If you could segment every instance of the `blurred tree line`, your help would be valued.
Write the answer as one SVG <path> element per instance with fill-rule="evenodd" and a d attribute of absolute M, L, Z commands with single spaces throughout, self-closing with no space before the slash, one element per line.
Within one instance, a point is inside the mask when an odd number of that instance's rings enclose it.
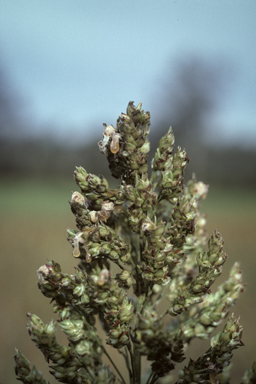
<path fill-rule="evenodd" d="M 177 144 L 186 149 L 192 161 L 191 170 L 188 166 L 187 176 L 190 177 L 192 172 L 196 173 L 197 178 L 213 185 L 229 185 L 245 187 L 254 187 L 256 183 L 256 149 L 247 149 L 242 146 L 225 146 L 210 142 L 207 127 L 221 100 L 223 91 L 220 70 L 216 65 L 210 64 L 198 59 L 187 60 L 179 62 L 171 76 L 167 77 L 161 89 L 162 94 L 159 105 L 155 105 L 156 111 L 150 111 L 154 119 L 150 133 L 151 149 L 149 160 L 153 157 L 154 152 L 160 139 L 172 124 Z M 1 67 L 0 70 L 0 173 L 2 177 L 12 177 L 19 178 L 28 177 L 51 178 L 70 178 L 75 166 L 83 166 L 90 172 L 98 174 L 110 175 L 107 164 L 97 147 L 97 138 L 92 137 L 90 142 L 85 142 L 84 146 L 60 142 L 52 137 L 37 138 L 31 135 L 27 134 L 30 122 L 25 120 L 21 110 L 22 104 L 8 82 Z"/>

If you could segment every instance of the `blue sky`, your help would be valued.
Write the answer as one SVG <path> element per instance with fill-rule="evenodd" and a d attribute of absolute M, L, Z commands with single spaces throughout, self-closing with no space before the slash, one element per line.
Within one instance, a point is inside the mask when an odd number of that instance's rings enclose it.
<path fill-rule="evenodd" d="M 96 135 L 101 135 L 103 122 L 115 124 L 116 119 L 120 112 L 125 110 L 128 101 L 143 102 L 143 107 L 151 112 L 153 122 L 157 112 L 157 105 L 165 79 L 172 63 L 184 57 L 194 55 L 208 60 L 224 62 L 233 74 L 232 80 L 217 112 L 209 124 L 223 130 L 222 135 L 225 141 L 231 136 L 256 145 L 256 0 L 154 0 L 87 0 L 0 0 L 0 55 L 3 67 L 8 77 L 25 102 L 25 111 L 33 123 L 34 132 L 40 132 L 48 126 L 55 125 L 57 135 L 65 136 L 68 129 L 72 129 L 73 134 L 79 136 L 81 132 L 91 134 L 90 129 L 96 123 L 100 124 Z"/>

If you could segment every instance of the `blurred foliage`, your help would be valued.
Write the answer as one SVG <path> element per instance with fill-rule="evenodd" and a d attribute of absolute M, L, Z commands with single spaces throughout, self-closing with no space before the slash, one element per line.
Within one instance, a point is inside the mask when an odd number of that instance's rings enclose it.
<path fill-rule="evenodd" d="M 216 61 L 214 62 L 193 55 L 189 57 L 186 56 L 170 64 L 168 73 L 164 75 L 164 80 L 161 85 L 160 97 L 157 103 L 158 116 L 155 123 L 156 127 L 153 131 L 153 137 L 156 136 L 156 143 L 158 143 L 158 136 L 162 137 L 171 123 L 175 132 L 175 140 L 187 148 L 189 147 L 199 151 L 198 144 L 203 145 L 209 129 L 209 120 L 219 107 L 224 97 L 226 91 L 228 79 L 224 64 Z"/>
<path fill-rule="evenodd" d="M 233 75 L 231 65 L 219 59 L 213 62 L 196 56 L 186 56 L 169 65 L 169 73 L 165 74 L 161 86 L 160 95 L 156 109 L 157 113 L 151 133 L 151 158 L 160 139 L 171 125 L 175 134 L 175 140 L 181 147 L 185 148 L 194 167 L 187 167 L 186 176 L 190 179 L 192 172 L 196 173 L 197 178 L 214 185 L 228 185 L 252 187 L 256 186 L 256 148 L 246 149 L 242 141 L 240 145 L 235 145 L 231 134 L 228 146 L 218 140 L 219 131 L 212 123 L 225 102 Z M 214 138 L 214 142 L 210 141 Z"/>
<path fill-rule="evenodd" d="M 256 187 L 256 150 L 244 148 L 242 145 L 225 147 L 222 143 L 211 145 L 207 139 L 210 127 L 209 122 L 223 100 L 223 94 L 228 81 L 224 67 L 195 57 L 187 58 L 177 62 L 165 75 L 166 81 L 160 85 L 161 96 L 158 101 L 150 135 L 151 147 L 149 159 L 153 157 L 158 142 L 172 124 L 176 140 L 182 148 L 186 148 L 187 153 L 193 162 L 193 170 L 188 166 L 186 175 L 190 178 L 192 171 L 196 173 L 198 179 L 216 185 L 239 185 L 249 187 Z M 14 177 L 21 176 L 46 178 L 50 177 L 59 178 L 66 177 L 72 173 L 74 167 L 86 164 L 86 168 L 95 174 L 104 174 L 107 178 L 111 177 L 107 166 L 95 142 L 95 129 L 92 126 L 90 138 L 85 141 L 85 135 L 75 145 L 73 135 L 74 129 L 70 127 L 69 139 L 64 143 L 63 138 L 45 136 L 40 138 L 33 136 L 33 128 L 21 113 L 20 102 L 0 67 L 0 175 Z M 55 132 L 54 127 L 47 127 L 47 132 Z M 115 125 L 114 121 L 107 123 Z M 84 140 L 84 144 L 80 143 Z"/>
<path fill-rule="evenodd" d="M 57 178 L 61 179 L 67 177 L 72 174 L 74 167 L 85 164 L 88 171 L 95 174 L 103 174 L 112 179 L 107 165 L 103 162 L 103 158 L 95 143 L 89 144 L 82 148 L 71 148 L 60 146 L 56 142 L 46 141 L 29 141 L 13 143 L 14 142 L 2 140 L 0 143 L 0 175 L 3 177 L 23 177 Z M 192 171 L 196 173 L 197 178 L 214 185 L 237 186 L 254 188 L 256 185 L 256 152 L 252 149 L 245 149 L 237 147 L 219 147 L 221 148 L 204 147 L 204 158 L 203 163 L 193 167 L 188 166 L 187 176 L 190 176 Z M 192 161 L 196 158 L 191 156 L 188 148 L 188 154 Z"/>

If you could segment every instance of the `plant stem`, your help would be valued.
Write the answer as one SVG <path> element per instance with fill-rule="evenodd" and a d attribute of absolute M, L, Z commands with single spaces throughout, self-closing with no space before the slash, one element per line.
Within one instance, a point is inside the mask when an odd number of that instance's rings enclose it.
<path fill-rule="evenodd" d="M 160 320 L 162 320 L 164 316 L 166 316 L 169 312 L 169 308 L 163 312 L 159 317 Z"/>
<path fill-rule="evenodd" d="M 132 374 L 129 358 L 128 352 L 126 348 L 125 347 L 125 352 L 119 349 L 118 350 L 119 353 L 124 357 L 126 364 L 129 374 L 130 382 L 132 382 Z"/>
<path fill-rule="evenodd" d="M 101 345 L 101 347 L 108 358 L 119 375 L 123 384 L 126 384 L 124 379 L 122 375 L 115 364 L 112 359 L 103 345 Z"/>
<path fill-rule="evenodd" d="M 123 384 L 126 384 L 124 379 L 122 375 L 115 364 L 105 348 L 101 340 L 98 335 L 95 331 L 94 327 L 91 326 L 87 321 L 83 315 L 82 313 L 83 320 L 84 322 L 94 335 L 99 345 L 102 349 L 105 354 L 108 358 L 119 375 Z M 76 307 L 76 309 L 80 314 L 80 312 Z"/>
<path fill-rule="evenodd" d="M 154 384 L 158 378 L 158 376 L 155 372 L 152 377 L 150 382 L 148 383 L 150 384 Z"/>
<path fill-rule="evenodd" d="M 138 348 L 136 351 L 136 344 L 134 344 L 133 352 L 130 344 L 128 344 L 127 347 L 129 351 L 131 360 L 132 368 L 132 379 L 131 384 L 140 384 L 140 374 L 141 376 L 140 369 L 140 354 L 138 357 Z M 138 364 L 139 362 L 139 366 Z"/>
<path fill-rule="evenodd" d="M 155 306 L 159 305 L 161 302 L 163 298 L 166 291 L 170 284 L 166 284 L 168 285 L 164 286 L 164 288 L 162 288 L 162 290 L 159 295 L 155 301 Z"/>
<path fill-rule="evenodd" d="M 134 354 L 133 352 L 134 360 L 134 384 L 140 384 L 141 382 L 141 358 L 137 343 L 136 345 L 135 343 L 133 348 Z"/>
<path fill-rule="evenodd" d="M 149 384 L 154 373 L 152 372 L 151 372 L 147 380 L 146 384 Z"/>

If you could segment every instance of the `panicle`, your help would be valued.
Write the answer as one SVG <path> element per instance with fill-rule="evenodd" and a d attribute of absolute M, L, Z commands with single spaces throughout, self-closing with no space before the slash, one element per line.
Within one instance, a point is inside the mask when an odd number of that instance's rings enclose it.
<path fill-rule="evenodd" d="M 107 157 L 112 175 L 121 181 L 113 190 L 103 175 L 93 175 L 80 166 L 75 168 L 74 177 L 79 191 L 72 192 L 69 204 L 75 217 L 76 229 L 68 229 L 68 240 L 72 247 L 73 257 L 80 261 L 73 274 L 63 273 L 59 264 L 50 260 L 38 269 L 38 286 L 44 296 L 50 299 L 59 321 L 45 323 L 35 314 L 29 313 L 27 327 L 31 338 L 42 352 L 49 365 L 51 374 L 60 382 L 74 384 L 113 384 L 117 382 L 115 373 L 102 360 L 103 353 L 110 360 L 122 384 L 129 383 L 119 370 L 100 337 L 97 327 L 102 327 L 107 344 L 117 349 L 125 359 L 130 384 L 141 383 L 141 357 L 146 356 L 151 365 L 143 381 L 148 384 L 175 382 L 168 376 L 185 358 L 185 350 L 195 338 L 209 339 L 218 325 L 225 321 L 224 329 L 211 338 L 211 347 L 195 361 L 190 359 L 180 371 L 176 384 L 211 383 L 228 384 L 230 379 L 229 365 L 234 350 L 241 346 L 242 326 L 233 315 L 226 320 L 229 311 L 245 288 L 239 263 L 235 263 L 230 272 L 229 278 L 212 292 L 211 287 L 222 272 L 222 268 L 227 258 L 221 234 L 216 229 L 209 239 L 206 230 L 206 216 L 200 212 L 200 203 L 207 196 L 208 186 L 194 177 L 185 184 L 185 170 L 190 159 L 184 149 L 174 147 L 174 135 L 171 127 L 161 140 L 151 163 L 152 174 L 149 178 L 147 158 L 150 147 L 148 138 L 150 123 L 150 113 L 142 111 L 142 102 L 135 106 L 131 100 L 126 109 L 117 119 L 116 126 L 104 124 L 103 139 L 98 143 L 100 151 Z M 26 383 L 47 384 L 42 375 L 17 349 L 15 357 L 17 379 Z M 241 384 L 254 384 L 256 375 L 256 363 L 247 370 Z M 59 345 L 56 336 L 57 324 L 67 337 L 69 345 Z"/>

